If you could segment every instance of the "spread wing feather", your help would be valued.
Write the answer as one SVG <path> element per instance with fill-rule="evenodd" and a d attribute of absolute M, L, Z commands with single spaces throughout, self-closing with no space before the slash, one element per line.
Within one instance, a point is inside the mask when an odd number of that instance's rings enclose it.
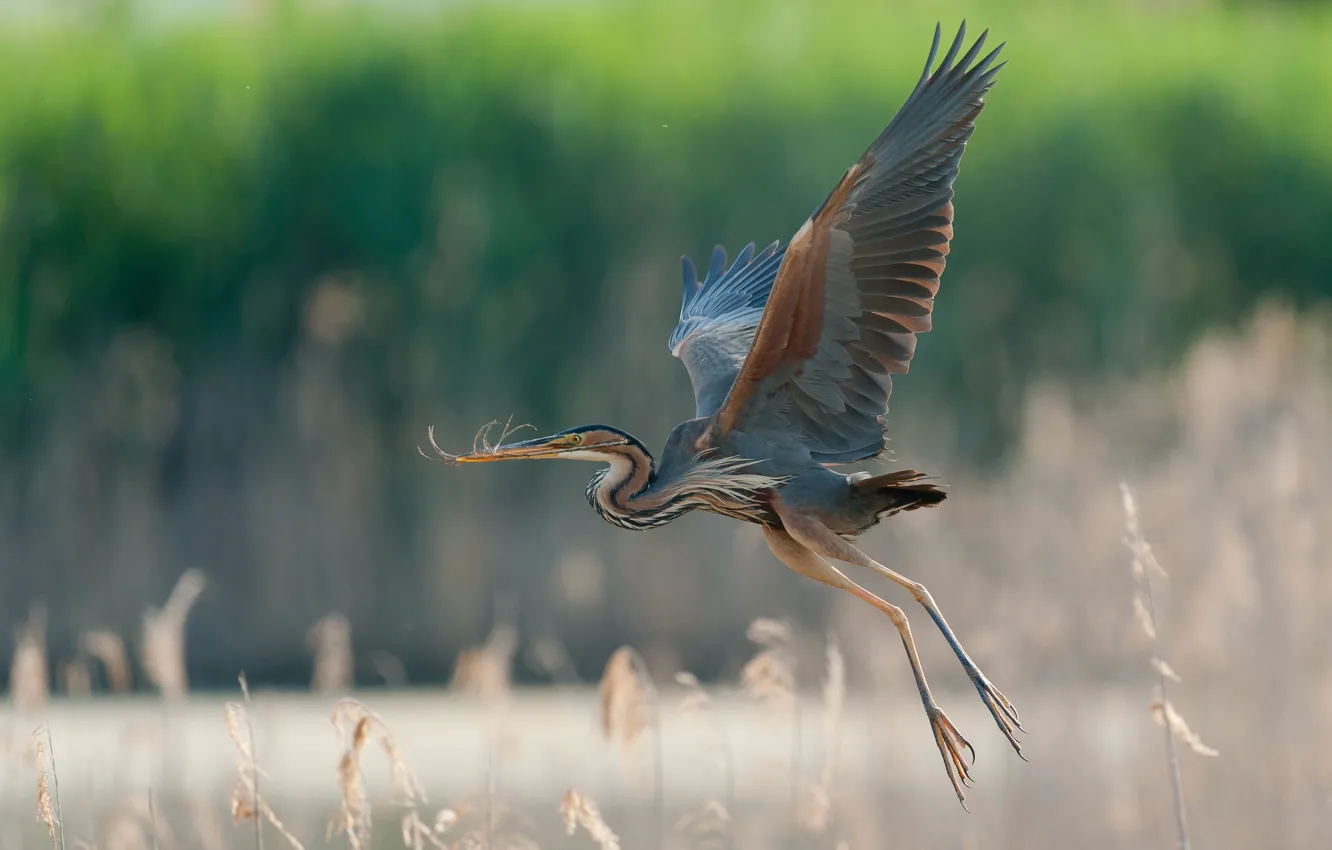
<path fill-rule="evenodd" d="M 689 257 L 682 257 L 683 295 L 680 320 L 669 341 L 670 351 L 686 365 L 695 394 L 698 417 L 707 417 L 715 412 L 728 392 L 751 345 L 783 255 L 775 241 L 756 255 L 754 243 L 745 246 L 728 270 L 725 250 L 720 245 L 714 248 L 707 275 L 700 281 Z"/>
<path fill-rule="evenodd" d="M 706 381 L 694 380 L 701 415 L 713 415 L 713 440 L 733 429 L 788 434 L 801 441 L 820 463 L 844 463 L 879 455 L 885 448 L 883 426 L 894 375 L 908 371 L 919 334 L 930 330 L 933 303 L 953 235 L 953 187 L 964 148 L 1001 64 L 992 64 L 1002 45 L 977 61 L 986 33 L 958 60 L 965 35 L 965 22 L 936 71 L 931 73 L 941 37 L 938 27 L 922 76 L 904 104 L 882 133 L 781 252 L 768 248 L 765 262 L 780 261 L 775 280 L 767 283 L 760 317 L 754 297 L 728 316 L 727 333 L 714 332 L 682 349 L 692 377 L 707 364 Z M 727 372 L 725 400 L 717 399 L 724 372 L 715 364 L 734 362 L 735 347 L 751 335 L 754 342 L 736 372 Z M 718 300 L 739 305 L 741 297 L 718 291 Z M 761 287 L 751 280 L 745 294 L 756 297 Z"/>

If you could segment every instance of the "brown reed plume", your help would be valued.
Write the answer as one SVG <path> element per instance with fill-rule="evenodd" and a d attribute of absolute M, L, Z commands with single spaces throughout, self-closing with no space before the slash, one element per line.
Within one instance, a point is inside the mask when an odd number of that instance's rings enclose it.
<path fill-rule="evenodd" d="M 379 715 L 355 699 L 343 698 L 335 703 L 330 720 L 344 748 L 337 767 L 341 807 L 330 825 L 329 838 L 345 834 L 353 850 L 363 850 L 370 840 L 372 825 L 372 811 L 361 767 L 365 747 L 373 740 L 386 755 L 397 798 L 393 803 L 405 809 L 401 822 L 404 844 L 417 850 L 426 842 L 434 843 L 434 828 L 425 824 L 419 813 L 419 808 L 427 803 L 425 791 L 403 757 L 392 733 Z"/>
<path fill-rule="evenodd" d="M 32 740 L 34 761 L 37 773 L 36 813 L 38 822 L 43 823 L 47 828 L 54 850 L 64 850 L 65 842 L 61 813 L 58 776 L 56 770 L 51 736 L 49 726 L 44 724 L 34 731 Z"/>
<path fill-rule="evenodd" d="M 16 709 L 22 713 L 39 711 L 46 706 L 50 690 L 46 641 L 46 609 L 43 602 L 32 603 L 28 618 L 16 635 L 16 648 L 11 661 L 9 690 Z"/>
<path fill-rule="evenodd" d="M 571 836 L 581 827 L 590 837 L 600 850 L 620 850 L 619 837 L 607 825 L 594 801 L 574 789 L 570 789 L 562 799 L 559 810 L 564 819 L 567 834 Z"/>
<path fill-rule="evenodd" d="M 1127 483 L 1121 482 L 1120 487 L 1125 516 L 1126 544 L 1132 554 L 1131 567 L 1135 585 L 1134 608 L 1136 622 L 1152 644 L 1152 666 L 1157 675 L 1156 691 L 1150 705 L 1152 716 L 1165 730 L 1167 763 L 1172 787 L 1178 846 L 1182 850 L 1189 850 L 1190 840 L 1176 741 L 1180 740 L 1200 755 L 1217 756 L 1217 751 L 1207 746 L 1189 727 L 1170 702 L 1167 693 L 1167 680 L 1180 681 L 1163 656 L 1152 588 L 1152 575 L 1168 578 L 1142 532 L 1137 503 Z"/>
<path fill-rule="evenodd" d="M 623 753 L 627 753 L 642 733 L 653 728 L 655 722 L 656 698 L 655 689 L 642 659 L 632 647 L 620 646 L 610 657 L 604 669 L 599 685 L 602 731 L 607 740 L 618 744 Z"/>
<path fill-rule="evenodd" d="M 132 685 L 131 670 L 124 641 L 119 634 L 108 630 L 91 630 L 84 633 L 81 642 L 83 651 L 100 662 L 105 670 L 108 685 L 113 693 L 128 693 Z"/>
<path fill-rule="evenodd" d="M 490 704 L 499 704 L 506 701 L 511 688 L 511 668 L 518 646 L 518 637 L 516 629 L 507 623 L 500 622 L 494 626 L 486 641 L 482 646 L 465 649 L 458 654 L 455 660 L 448 688 L 479 697 Z"/>
<path fill-rule="evenodd" d="M 780 621 L 766 618 L 760 618 L 751 622 L 747 631 L 747 638 L 761 649 L 744 665 L 739 674 L 740 682 L 745 691 L 771 708 L 779 710 L 790 710 L 795 702 L 794 660 L 792 650 L 792 634 L 789 626 Z"/>
<path fill-rule="evenodd" d="M 658 694 L 645 663 L 636 650 L 626 645 L 618 648 L 608 660 L 599 684 L 602 730 L 607 740 L 619 744 L 621 756 L 627 757 L 640 735 L 646 731 L 652 734 L 654 748 L 653 759 L 654 805 L 657 818 L 657 844 L 664 840 L 664 745 L 660 723 Z"/>
<path fill-rule="evenodd" d="M 311 687 L 316 693 L 331 694 L 345 693 L 351 689 L 353 682 L 353 669 L 354 665 L 350 626 L 346 617 L 339 613 L 332 613 L 322 618 L 311 627 L 306 636 L 307 645 L 314 653 L 314 660 Z"/>
<path fill-rule="evenodd" d="M 242 673 L 238 678 L 244 702 L 227 702 L 223 708 L 227 731 L 238 753 L 236 782 L 230 799 L 233 821 L 237 823 L 247 819 L 254 819 L 256 849 L 263 850 L 262 821 L 266 820 L 295 850 L 304 850 L 302 843 L 287 829 L 263 797 L 260 790 L 260 777 L 265 776 L 256 759 L 253 725 L 249 713 L 251 702 L 247 679 Z"/>
<path fill-rule="evenodd" d="M 485 794 L 471 796 L 454 805 L 440 810 L 435 817 L 433 828 L 434 840 L 449 850 L 461 850 L 468 848 L 502 850 L 539 850 L 538 845 L 530 838 L 531 826 L 522 815 L 497 798 L 488 789 Z"/>
<path fill-rule="evenodd" d="M 167 700 L 176 701 L 183 699 L 188 693 L 188 679 L 186 667 L 184 629 L 190 611 L 205 587 L 205 577 L 199 569 L 189 569 L 181 575 L 162 609 L 148 608 L 143 619 L 141 661 L 148 679 Z"/>

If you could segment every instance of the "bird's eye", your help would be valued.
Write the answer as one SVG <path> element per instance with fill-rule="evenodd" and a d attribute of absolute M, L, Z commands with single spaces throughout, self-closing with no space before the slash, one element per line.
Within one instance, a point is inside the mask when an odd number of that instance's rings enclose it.
<path fill-rule="evenodd" d="M 569 442 L 574 445 L 580 445 L 583 441 L 583 436 L 580 434 L 573 434 L 569 436 Z"/>

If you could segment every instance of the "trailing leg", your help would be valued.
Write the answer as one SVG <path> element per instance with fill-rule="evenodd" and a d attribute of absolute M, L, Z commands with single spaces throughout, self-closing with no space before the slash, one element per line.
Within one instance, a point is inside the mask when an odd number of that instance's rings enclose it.
<path fill-rule="evenodd" d="M 822 556 L 869 568 L 907 589 L 929 614 L 951 647 L 993 718 L 1013 748 L 1022 756 L 1021 746 L 1014 735 L 1022 729 L 1017 712 L 1013 705 L 985 676 L 968 654 L 946 621 L 926 587 L 901 575 L 870 558 L 855 546 L 829 529 L 817 520 L 790 510 L 778 503 L 776 509 L 789 535 L 804 547 Z"/>
<path fill-rule="evenodd" d="M 969 766 L 962 753 L 963 748 L 971 751 L 972 762 L 975 756 L 974 748 L 962 737 L 953 724 L 934 701 L 924 673 L 905 613 L 899 608 L 883 600 L 850 579 L 834 566 L 798 542 L 784 531 L 765 527 L 764 532 L 769 547 L 775 556 L 795 572 L 851 594 L 877 608 L 888 616 L 900 634 L 936 744 L 942 756 L 949 779 L 959 800 L 965 808 L 964 786 L 970 783 Z"/>

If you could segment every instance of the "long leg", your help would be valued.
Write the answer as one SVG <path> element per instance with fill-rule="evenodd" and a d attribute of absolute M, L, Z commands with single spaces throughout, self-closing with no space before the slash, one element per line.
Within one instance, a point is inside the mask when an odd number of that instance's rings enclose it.
<path fill-rule="evenodd" d="M 1022 758 L 1021 744 L 1016 740 L 1015 732 L 1022 729 L 1017 711 L 1009 701 L 984 675 L 967 653 L 947 623 L 926 587 L 874 561 L 855 546 L 829 529 L 817 520 L 784 507 L 778 502 L 776 509 L 790 535 L 803 546 L 822 556 L 869 568 L 907 589 L 926 610 L 945 637 L 996 723 L 1015 750 Z"/>
<path fill-rule="evenodd" d="M 974 762 L 975 751 L 934 701 L 924 673 L 905 613 L 899 608 L 878 597 L 853 581 L 830 563 L 783 531 L 764 527 L 765 536 L 770 549 L 777 558 L 797 573 L 849 593 L 881 610 L 888 616 L 898 630 L 906 651 L 924 708 L 930 723 L 936 744 L 941 752 L 949 779 L 959 800 L 965 809 L 965 794 L 962 787 L 970 782 L 969 767 L 961 752 L 963 748 L 970 750 Z"/>

